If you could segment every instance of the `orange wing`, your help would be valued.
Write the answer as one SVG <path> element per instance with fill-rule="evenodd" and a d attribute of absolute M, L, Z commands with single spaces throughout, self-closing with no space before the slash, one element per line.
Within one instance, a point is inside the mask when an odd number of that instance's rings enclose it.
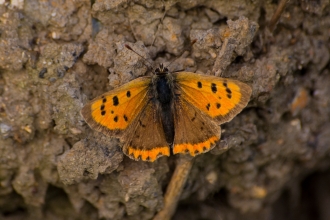
<path fill-rule="evenodd" d="M 236 80 L 229 79 L 206 75 L 202 75 L 188 72 L 179 72 L 173 74 L 174 80 L 181 98 L 187 101 L 200 110 L 208 115 L 216 122 L 220 124 L 230 121 L 234 117 L 245 107 L 250 99 L 251 93 L 252 92 L 251 87 L 246 84 Z"/>
<path fill-rule="evenodd" d="M 103 133 L 104 134 L 110 136 L 121 137 L 124 131 L 134 120 L 140 113 L 145 105 L 147 104 L 149 87 L 151 82 L 151 77 L 140 77 L 124 85 L 106 93 L 96 98 L 89 103 L 85 105 L 81 111 L 81 114 L 87 123 L 91 128 Z"/>
<path fill-rule="evenodd" d="M 179 95 L 175 102 L 174 120 L 175 134 L 173 148 L 173 154 L 182 153 L 190 153 L 191 156 L 195 156 L 199 154 L 204 153 L 210 150 L 215 146 L 214 143 L 220 139 L 221 129 L 219 125 L 210 118 L 207 114 L 200 110 L 184 99 Z"/>

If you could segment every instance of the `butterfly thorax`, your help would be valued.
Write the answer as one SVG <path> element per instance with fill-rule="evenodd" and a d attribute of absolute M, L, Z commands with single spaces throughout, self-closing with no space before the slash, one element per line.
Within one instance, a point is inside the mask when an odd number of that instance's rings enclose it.
<path fill-rule="evenodd" d="M 174 118 L 173 114 L 174 102 L 173 82 L 172 78 L 171 80 L 172 75 L 168 73 L 168 69 L 161 64 L 160 67 L 155 70 L 155 75 L 153 79 L 154 95 L 153 101 L 155 102 L 156 109 L 161 117 L 162 124 L 165 134 L 166 140 L 168 144 L 172 144 L 174 139 Z"/>
<path fill-rule="evenodd" d="M 152 80 L 153 87 L 154 87 L 153 91 L 154 95 L 159 102 L 164 105 L 171 103 L 174 97 L 174 90 L 172 74 L 170 74 L 167 68 L 162 65 L 164 64 L 160 64 L 158 68 L 155 69 L 155 74 Z"/>

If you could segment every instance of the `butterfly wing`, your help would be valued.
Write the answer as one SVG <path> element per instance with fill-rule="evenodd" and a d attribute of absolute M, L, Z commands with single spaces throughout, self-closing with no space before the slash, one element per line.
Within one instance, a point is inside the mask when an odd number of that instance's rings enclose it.
<path fill-rule="evenodd" d="M 211 119 L 220 124 L 230 121 L 234 117 L 246 106 L 250 99 L 251 93 L 252 91 L 250 86 L 246 84 L 236 80 L 229 79 L 206 75 L 197 74 L 188 72 L 173 73 L 174 79 L 181 98 L 187 101 L 207 115 L 211 117 Z"/>
<path fill-rule="evenodd" d="M 247 104 L 250 98 L 251 92 L 251 88 L 247 85 L 241 82 L 234 80 L 221 78 L 217 77 L 186 72 L 173 73 L 175 88 L 178 95 L 175 102 L 175 133 L 173 153 L 190 153 L 192 156 L 209 151 L 214 143 L 220 139 L 221 130 L 219 125 L 229 121 L 241 111 Z"/>
<path fill-rule="evenodd" d="M 174 154 L 181 153 L 190 153 L 193 157 L 201 153 L 204 153 L 212 149 L 212 145 L 220 139 L 221 130 L 219 125 L 212 120 L 208 115 L 201 111 L 190 103 L 184 99 L 179 96 L 175 101 L 175 105 L 174 122 L 175 131 L 173 151 Z"/>
<path fill-rule="evenodd" d="M 96 98 L 84 106 L 81 111 L 81 114 L 89 126 L 97 131 L 109 136 L 120 137 L 122 136 L 125 130 L 135 119 L 140 113 L 147 103 L 149 98 L 147 97 L 151 81 L 151 77 L 140 77 L 122 86 L 112 90 Z"/>
<path fill-rule="evenodd" d="M 122 139 L 124 143 L 123 151 L 126 155 L 132 159 L 136 160 L 140 160 L 153 162 L 158 158 L 162 156 L 170 156 L 170 148 L 166 140 L 164 131 L 162 126 L 160 114 L 159 109 L 151 98 L 148 103 L 136 118 L 133 123 L 129 126 Z"/>
<path fill-rule="evenodd" d="M 151 98 L 153 96 L 151 86 L 151 77 L 141 77 L 119 87 L 96 98 L 82 108 L 81 114 L 89 126 L 93 129 L 109 136 L 119 137 L 123 145 L 123 152 L 131 158 L 136 160 L 153 161 L 160 157 L 165 155 L 169 156 L 169 147 L 166 140 L 160 119 L 160 114 Z"/>

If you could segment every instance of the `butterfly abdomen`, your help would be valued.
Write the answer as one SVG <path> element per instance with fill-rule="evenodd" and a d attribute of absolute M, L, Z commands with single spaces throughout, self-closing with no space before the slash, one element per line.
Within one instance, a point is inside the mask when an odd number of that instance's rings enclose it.
<path fill-rule="evenodd" d="M 168 74 L 165 75 L 157 76 L 156 75 L 155 85 L 154 83 L 155 88 L 154 90 L 156 94 L 155 96 L 155 100 L 157 103 L 158 109 L 161 116 L 162 125 L 163 127 L 167 143 L 172 145 L 174 138 L 174 123 L 173 110 L 172 112 L 173 106 L 173 94 L 172 87 L 169 83 L 168 77 L 167 79 Z"/>

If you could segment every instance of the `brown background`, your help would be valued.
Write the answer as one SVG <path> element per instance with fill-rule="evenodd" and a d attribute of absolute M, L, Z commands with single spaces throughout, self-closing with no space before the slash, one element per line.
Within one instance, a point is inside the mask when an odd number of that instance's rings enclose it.
<path fill-rule="evenodd" d="M 263 0 L 245 1 L 241 0 L 221 1 L 192 0 L 188 1 L 129 1 L 125 0 L 71 1 L 58 0 L 48 1 L 27 0 L 23 1 L 13 1 L 1 0 L 0 8 L 0 219 L 150 219 L 162 208 L 164 192 L 174 169 L 176 157 L 162 158 L 153 163 L 136 162 L 129 159 L 121 153 L 118 141 L 92 131 L 84 122 L 79 113 L 82 107 L 87 101 L 108 90 L 147 73 L 141 59 L 123 46 L 128 44 L 151 61 L 167 63 L 177 58 L 170 67 L 172 71 L 182 69 L 238 79 L 252 86 L 253 92 L 250 103 L 244 111 L 230 122 L 222 126 L 222 139 L 211 152 L 197 157 L 174 218 L 207 219 L 330 219 L 330 79 L 329 68 L 330 4 L 328 0 L 290 0 L 273 33 L 268 30 L 267 25 L 278 5 L 278 1 Z"/>

